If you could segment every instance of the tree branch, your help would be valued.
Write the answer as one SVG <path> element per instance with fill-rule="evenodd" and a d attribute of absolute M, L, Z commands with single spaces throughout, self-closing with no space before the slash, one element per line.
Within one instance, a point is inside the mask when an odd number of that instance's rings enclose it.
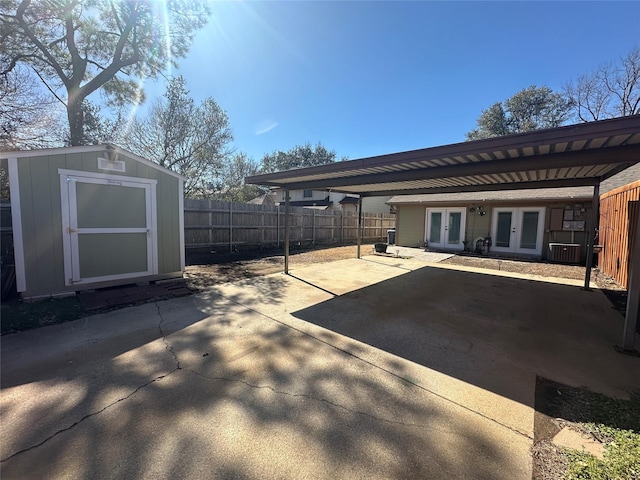
<path fill-rule="evenodd" d="M 23 0 L 16 12 L 16 19 L 26 35 L 44 55 L 48 64 L 55 70 L 63 83 L 67 86 L 69 82 L 69 79 L 62 68 L 51 54 L 46 47 L 35 35 L 27 23 L 24 19 L 24 14 L 31 2 L 31 0 Z"/>

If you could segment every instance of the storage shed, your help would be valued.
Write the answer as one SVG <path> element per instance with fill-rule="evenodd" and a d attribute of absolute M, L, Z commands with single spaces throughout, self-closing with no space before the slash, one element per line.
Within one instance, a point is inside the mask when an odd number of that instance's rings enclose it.
<path fill-rule="evenodd" d="M 183 177 L 143 158 L 112 145 L 88 146 L 0 153 L 0 158 L 8 160 L 17 290 L 25 299 L 65 294 L 80 290 L 181 277 L 185 266 L 184 254 Z"/>

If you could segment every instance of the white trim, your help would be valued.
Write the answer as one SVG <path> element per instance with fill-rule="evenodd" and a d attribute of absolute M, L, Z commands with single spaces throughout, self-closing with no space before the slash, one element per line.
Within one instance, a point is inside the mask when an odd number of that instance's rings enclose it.
<path fill-rule="evenodd" d="M 88 183 L 102 183 L 90 180 L 97 180 L 95 179 L 105 180 L 109 180 L 120 183 L 125 182 L 133 183 L 152 184 L 157 185 L 157 180 L 137 177 L 133 177 L 100 173 L 62 169 L 58 169 L 59 175 L 66 175 L 70 177 L 79 177 L 83 179 L 82 181 Z"/>
<path fill-rule="evenodd" d="M 156 186 L 154 183 L 147 191 L 147 224 L 148 226 L 147 231 L 151 238 L 151 248 L 148 252 L 148 260 L 153 274 L 158 274 L 159 267 L 158 264 L 158 242 L 157 209 Z"/>
<path fill-rule="evenodd" d="M 466 207 L 441 207 L 439 208 L 427 208 L 425 212 L 425 233 L 424 237 L 426 245 L 430 247 L 432 246 L 436 248 L 452 250 L 463 250 L 466 231 Z M 461 213 L 460 224 L 460 235 L 459 242 L 455 244 L 448 243 L 448 220 L 450 211 L 451 212 Z M 437 243 L 431 243 L 429 240 L 429 235 L 431 224 L 431 218 L 430 213 L 434 212 L 439 212 L 442 214 L 441 221 L 441 225 L 440 238 L 441 242 Z"/>
<path fill-rule="evenodd" d="M 179 180 L 178 198 L 179 218 L 179 238 L 180 258 L 180 262 L 181 270 L 184 274 L 186 264 L 185 257 L 185 242 L 184 231 L 185 233 L 184 224 L 184 180 L 180 179 Z"/>
<path fill-rule="evenodd" d="M 59 169 L 61 192 L 61 198 L 64 258 L 65 285 L 70 286 L 78 284 L 84 284 L 154 275 L 158 274 L 157 208 L 156 197 L 157 180 L 152 179 L 139 178 Z M 130 188 L 142 188 L 145 192 L 145 227 L 125 228 L 79 228 L 77 218 L 77 207 L 76 188 L 69 185 L 75 180 L 84 183 L 103 185 L 115 184 Z M 136 272 L 88 278 L 80 278 L 78 238 L 80 234 L 108 234 L 110 233 L 147 233 L 151 237 L 147 243 L 147 270 L 143 272 Z"/>
<path fill-rule="evenodd" d="M 67 232 L 71 227 L 70 213 L 69 192 L 67 179 L 65 175 L 60 174 L 61 213 L 62 219 L 63 260 L 64 268 L 64 281 L 65 285 L 71 285 L 70 279 L 73 279 L 73 267 L 71 259 L 72 257 L 72 249 L 71 236 Z"/>
<path fill-rule="evenodd" d="M 523 254 L 530 255 L 541 256 L 542 252 L 544 231 L 544 224 L 546 211 L 546 207 L 528 207 L 494 207 L 492 210 L 491 228 L 492 242 L 491 250 L 498 252 Z M 526 249 L 520 248 L 519 243 L 521 239 L 522 231 L 522 227 L 523 213 L 535 211 L 539 213 L 538 219 L 536 243 L 536 249 Z M 501 247 L 497 246 L 497 237 L 498 215 L 501 212 L 512 212 L 510 231 L 510 247 Z"/>
<path fill-rule="evenodd" d="M 22 225 L 20 193 L 18 168 L 16 155 L 8 158 L 8 169 L 10 188 L 10 196 L 12 223 L 12 229 L 14 249 L 14 258 L 16 273 L 16 284 L 18 293 L 26 291 L 26 273 L 24 247 L 24 242 Z"/>
<path fill-rule="evenodd" d="M 115 152 L 124 155 L 149 167 L 177 178 L 186 179 L 185 177 L 138 155 L 114 145 L 109 145 L 109 149 L 105 144 L 101 145 L 55 148 L 7 152 L 0 153 L 0 158 L 20 158 L 35 157 L 53 155 L 61 155 L 77 153 L 104 152 Z"/>
<path fill-rule="evenodd" d="M 121 172 L 122 173 L 126 173 L 126 166 L 125 162 L 120 160 L 118 161 L 110 161 L 109 159 L 101 157 L 97 157 L 97 168 L 100 170 Z"/>
<path fill-rule="evenodd" d="M 143 278 L 151 275 L 146 272 L 134 272 L 132 273 L 125 273 L 113 275 L 104 276 L 100 277 L 91 277 L 87 279 L 74 280 L 73 285 L 93 284 L 94 283 L 110 281 L 131 278 Z"/>
<path fill-rule="evenodd" d="M 114 232 L 114 228 L 80 228 L 76 226 L 75 228 L 78 233 L 87 234 L 99 234 L 122 233 L 128 234 L 131 233 L 149 233 L 149 228 L 144 227 L 130 228 L 117 228 L 117 232 Z"/>

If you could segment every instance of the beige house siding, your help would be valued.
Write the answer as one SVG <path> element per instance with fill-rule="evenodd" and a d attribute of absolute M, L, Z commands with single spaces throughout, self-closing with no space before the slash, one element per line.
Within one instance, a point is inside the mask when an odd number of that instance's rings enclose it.
<path fill-rule="evenodd" d="M 467 248 L 471 250 L 475 250 L 475 241 L 479 238 L 492 237 L 492 221 L 493 209 L 497 207 L 544 207 L 545 211 L 543 236 L 541 257 L 545 259 L 549 257 L 549 242 L 581 244 L 581 261 L 585 260 L 587 233 L 592 226 L 592 219 L 591 203 L 584 200 L 569 199 L 565 202 L 555 201 L 551 202 L 537 201 L 477 203 L 466 205 L 465 239 L 468 243 Z M 426 205 L 397 204 L 396 234 L 397 244 L 402 246 L 413 247 L 424 245 L 426 208 L 443 208 L 451 206 L 462 207 L 459 203 L 455 205 L 433 204 Z M 582 232 L 575 232 L 551 230 L 551 212 L 554 208 L 584 210 L 580 219 L 586 221 L 586 230 Z M 485 215 L 478 215 L 477 210 L 480 204 L 486 213 Z"/>
<path fill-rule="evenodd" d="M 426 212 L 424 206 L 416 205 L 400 205 L 397 211 L 396 218 L 396 244 L 408 247 L 424 246 L 425 222 L 425 216 Z"/>

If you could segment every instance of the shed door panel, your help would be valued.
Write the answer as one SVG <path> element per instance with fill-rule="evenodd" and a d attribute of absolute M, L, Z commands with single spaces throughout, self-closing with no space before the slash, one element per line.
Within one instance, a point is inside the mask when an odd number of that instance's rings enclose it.
<path fill-rule="evenodd" d="M 135 188 L 118 185 L 100 184 L 80 182 L 76 182 L 76 192 L 77 220 L 79 228 L 146 228 L 146 188 Z"/>
<path fill-rule="evenodd" d="M 63 198 L 67 194 L 67 201 L 63 203 L 63 222 L 68 223 L 64 233 L 69 236 L 65 247 L 66 284 L 88 283 L 123 279 L 150 275 L 157 272 L 156 257 L 154 250 L 156 231 L 153 204 L 155 184 L 144 183 L 133 181 L 107 179 L 98 177 L 65 175 L 61 180 Z"/>

